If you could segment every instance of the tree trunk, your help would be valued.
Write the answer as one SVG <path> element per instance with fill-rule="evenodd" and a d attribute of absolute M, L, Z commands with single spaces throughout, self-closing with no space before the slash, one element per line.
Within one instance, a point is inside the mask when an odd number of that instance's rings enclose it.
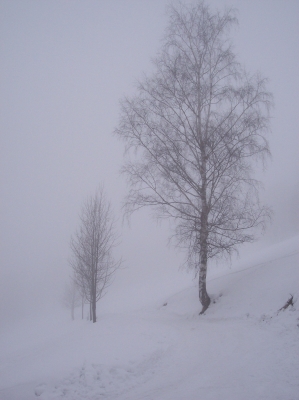
<path fill-rule="evenodd" d="M 200 315 L 206 311 L 210 304 L 210 298 L 207 292 L 206 287 L 207 266 L 208 254 L 208 210 L 206 200 L 206 186 L 204 183 L 203 188 L 203 192 L 204 196 L 202 196 L 202 208 L 200 226 L 200 259 L 199 282 L 199 299 L 202 305 L 202 309 Z"/>
<path fill-rule="evenodd" d="M 94 324 L 96 321 L 96 293 L 97 295 L 96 289 L 95 278 L 94 273 L 92 279 L 91 297 L 91 306 L 92 318 L 91 318 Z"/>
<path fill-rule="evenodd" d="M 207 292 L 206 287 L 206 281 L 207 267 L 207 263 L 201 263 L 200 267 L 199 276 L 199 299 L 202 305 L 202 309 L 200 313 L 200 315 L 204 313 L 206 311 L 210 304 L 210 298 Z"/>
<path fill-rule="evenodd" d="M 93 318 L 92 319 L 94 324 L 96 321 L 96 303 L 95 299 L 93 299 L 92 310 L 92 316 Z"/>

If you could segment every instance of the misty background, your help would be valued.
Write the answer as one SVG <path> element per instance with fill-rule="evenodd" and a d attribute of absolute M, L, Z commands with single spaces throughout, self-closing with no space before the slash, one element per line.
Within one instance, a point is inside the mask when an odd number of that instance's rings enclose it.
<path fill-rule="evenodd" d="M 123 145 L 112 135 L 119 117 L 119 100 L 134 93 L 134 83 L 144 74 L 152 71 L 151 59 L 159 49 L 160 41 L 167 23 L 166 6 L 169 2 L 162 0 L 74 0 L 70 1 L 0 0 L 1 75 L 0 80 L 1 105 L 0 134 L 1 223 L 0 304 L 0 316 L 3 325 L 30 314 L 44 313 L 60 304 L 64 285 L 71 271 L 68 265 L 70 237 L 78 226 L 81 203 L 102 184 L 113 206 L 122 240 L 116 252 L 124 258 L 123 269 L 118 272 L 108 294 L 102 301 L 109 302 L 116 310 L 129 305 L 141 305 L 149 298 L 161 297 L 166 290 L 171 292 L 191 282 L 193 275 L 179 269 L 184 255 L 167 245 L 170 228 L 169 223 L 157 224 L 150 217 L 150 210 L 143 210 L 133 216 L 130 225 L 122 223 L 121 205 L 126 193 L 126 183 L 119 173 L 123 157 Z M 299 2 L 295 0 L 209 0 L 211 8 L 237 7 L 240 26 L 231 33 L 238 59 L 251 72 L 258 70 L 269 79 L 269 89 L 273 92 L 275 105 L 272 115 L 272 131 L 269 135 L 272 157 L 265 170 L 256 173 L 266 186 L 261 198 L 273 207 L 275 214 L 272 223 L 262 241 L 246 247 L 241 256 L 245 257 L 266 244 L 273 244 L 298 233 L 299 175 L 299 72 Z M 214 267 L 220 268 L 228 263 L 224 261 Z M 101 301 L 97 309 L 101 313 Z"/>

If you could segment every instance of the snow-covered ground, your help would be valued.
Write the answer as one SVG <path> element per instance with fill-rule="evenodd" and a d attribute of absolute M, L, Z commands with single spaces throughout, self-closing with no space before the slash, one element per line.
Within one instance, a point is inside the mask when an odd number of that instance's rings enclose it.
<path fill-rule="evenodd" d="M 35 318 L 12 328 L 2 329 L 0 340 L 0 400 L 60 399 L 71 400 L 83 399 L 152 400 L 299 400 L 299 394 L 299 236 L 284 242 L 253 255 L 226 272 L 209 277 L 208 288 L 214 302 L 204 316 L 199 316 L 200 307 L 195 285 L 165 298 L 163 302 L 153 300 L 151 305 L 138 310 L 122 312 L 100 310 L 96 324 L 81 320 L 69 321 L 64 311 L 42 320 Z M 280 311 L 292 294 L 294 305 Z"/>

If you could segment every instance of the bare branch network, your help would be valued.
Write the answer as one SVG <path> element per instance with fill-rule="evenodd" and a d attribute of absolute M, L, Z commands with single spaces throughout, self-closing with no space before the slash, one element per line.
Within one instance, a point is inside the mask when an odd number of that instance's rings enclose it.
<path fill-rule="evenodd" d="M 141 207 L 152 206 L 159 218 L 173 218 L 176 223 L 175 236 L 179 245 L 186 247 L 188 264 L 199 271 L 199 295 L 204 311 L 210 302 L 206 289 L 207 259 L 232 252 L 240 244 L 253 241 L 255 227 L 265 228 L 266 220 L 270 217 L 271 211 L 259 202 L 259 182 L 252 177 L 253 168 L 258 161 L 263 161 L 271 153 L 265 136 L 269 126 L 269 111 L 273 99 L 266 87 L 267 80 L 257 74 L 248 74 L 237 61 L 228 36 L 231 27 L 237 22 L 233 10 L 212 13 L 204 1 L 198 1 L 193 5 L 181 4 L 177 7 L 169 7 L 169 25 L 165 33 L 163 45 L 154 61 L 155 73 L 139 82 L 136 96 L 124 99 L 121 104 L 121 117 L 116 133 L 126 144 L 127 159 L 122 171 L 126 175 L 130 189 L 126 201 L 126 212 L 130 214 Z"/>

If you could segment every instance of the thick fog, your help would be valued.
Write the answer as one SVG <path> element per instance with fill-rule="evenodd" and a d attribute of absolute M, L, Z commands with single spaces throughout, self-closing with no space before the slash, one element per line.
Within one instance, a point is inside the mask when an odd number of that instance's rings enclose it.
<path fill-rule="evenodd" d="M 59 303 L 64 285 L 70 273 L 68 264 L 70 238 L 78 225 L 80 206 L 87 196 L 94 193 L 99 184 L 103 182 L 108 198 L 112 201 L 122 242 L 116 253 L 124 258 L 123 268 L 116 277 L 107 298 L 116 306 L 122 307 L 124 302 L 141 303 L 147 297 L 161 296 L 164 285 L 174 289 L 182 283 L 190 281 L 193 277 L 178 270 L 182 257 L 172 248 L 167 246 L 169 227 L 167 223 L 158 225 L 150 218 L 150 209 L 134 214 L 130 226 L 122 223 L 121 205 L 126 191 L 125 181 L 119 174 L 123 156 L 123 146 L 112 134 L 118 122 L 120 98 L 134 93 L 134 81 L 152 70 L 151 59 L 159 49 L 160 39 L 167 24 L 164 0 L 60 1 L 1 0 L 0 4 L 1 54 L 1 145 L 1 279 L 0 284 L 1 302 L 0 317 L 4 323 L 32 312 L 47 312 L 48 308 Z M 240 61 L 252 72 L 258 70 L 269 79 L 269 89 L 273 92 L 275 104 L 272 114 L 272 132 L 269 137 L 273 159 L 268 163 L 266 172 L 259 171 L 258 175 L 266 187 L 262 197 L 274 208 L 275 217 L 263 242 L 277 242 L 298 232 L 299 170 L 298 166 L 299 132 L 299 2 L 295 0 L 255 0 L 251 1 L 225 0 L 210 0 L 211 7 L 233 6 L 238 9 L 239 27 L 232 32 L 236 52 Z"/>

